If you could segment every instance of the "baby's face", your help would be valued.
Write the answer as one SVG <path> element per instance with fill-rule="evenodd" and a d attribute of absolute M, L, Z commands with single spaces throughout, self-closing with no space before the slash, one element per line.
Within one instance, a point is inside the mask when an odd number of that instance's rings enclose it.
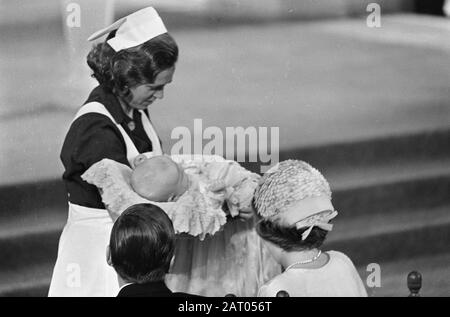
<path fill-rule="evenodd" d="M 152 201 L 159 202 L 164 202 L 176 200 L 180 196 L 188 189 L 188 177 L 182 168 L 177 164 L 168 156 L 165 155 L 148 158 L 140 154 L 134 161 L 135 168 L 132 174 L 131 180 L 131 184 L 134 190 L 143 197 Z"/>

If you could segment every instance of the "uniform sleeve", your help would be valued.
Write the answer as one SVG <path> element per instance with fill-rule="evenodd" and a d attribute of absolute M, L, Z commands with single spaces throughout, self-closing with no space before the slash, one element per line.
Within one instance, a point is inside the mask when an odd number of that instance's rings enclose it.
<path fill-rule="evenodd" d="M 124 140 L 120 132 L 112 121 L 108 118 L 100 114 L 91 114 L 84 115 L 76 120 L 72 125 L 66 138 L 66 141 L 63 147 L 62 156 L 70 156 L 70 160 L 77 165 L 83 166 L 84 171 L 95 163 L 103 159 L 108 158 L 123 164 L 129 165 L 126 155 L 126 149 Z"/>

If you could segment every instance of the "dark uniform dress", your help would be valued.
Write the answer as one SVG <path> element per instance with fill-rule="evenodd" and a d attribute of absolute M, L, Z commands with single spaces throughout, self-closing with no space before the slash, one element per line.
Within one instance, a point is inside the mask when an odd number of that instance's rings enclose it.
<path fill-rule="evenodd" d="M 118 100 L 111 90 L 101 85 L 92 91 L 86 103 L 85 113 L 76 118 L 70 127 L 65 139 L 61 153 L 61 159 L 65 168 L 63 179 L 68 192 L 69 206 L 68 219 L 60 238 L 58 249 L 58 255 L 49 290 L 49 296 L 116 296 L 119 289 L 116 271 L 106 263 L 106 248 L 109 243 L 110 233 L 114 222 L 102 202 L 98 189 L 81 179 L 81 175 L 91 166 L 95 163 L 106 158 L 128 165 L 132 154 L 160 151 L 159 145 L 154 150 L 151 141 L 142 123 L 141 114 L 148 117 L 148 112 L 134 110 L 133 120 L 124 113 Z M 122 127 L 123 133 L 131 140 L 125 140 L 118 126 Z M 102 114 L 105 108 L 114 121 L 106 114 Z M 99 106 L 103 110 L 99 113 L 95 112 Z M 156 135 L 155 142 L 160 142 Z"/>
<path fill-rule="evenodd" d="M 92 208 L 105 209 L 97 188 L 81 179 L 81 175 L 91 166 L 95 163 L 106 158 L 128 165 L 125 141 L 116 125 L 106 116 L 96 113 L 87 113 L 75 120 L 72 124 L 65 138 L 60 157 L 65 168 L 63 178 L 68 194 L 70 203 Z M 152 144 L 143 127 L 139 111 L 134 110 L 133 120 L 124 113 L 117 98 L 107 87 L 100 85 L 93 90 L 85 104 L 91 102 L 99 102 L 105 106 L 117 123 L 121 125 L 129 136 L 140 153 L 152 151 Z"/>

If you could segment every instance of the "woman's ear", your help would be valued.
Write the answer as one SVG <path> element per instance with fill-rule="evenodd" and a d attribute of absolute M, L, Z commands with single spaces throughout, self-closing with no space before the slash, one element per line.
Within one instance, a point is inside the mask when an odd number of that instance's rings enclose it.
<path fill-rule="evenodd" d="M 130 101 L 132 98 L 132 93 L 131 89 L 127 86 L 124 86 L 122 92 L 122 94 L 125 99 L 125 100 Z"/>
<path fill-rule="evenodd" d="M 117 95 L 125 101 L 128 102 L 132 99 L 132 93 L 130 88 L 126 85 L 125 85 L 121 87 L 119 85 L 115 84 L 113 89 L 113 93 Z M 113 79 L 114 81 L 114 77 L 113 75 Z"/>
<path fill-rule="evenodd" d="M 106 249 L 106 259 L 109 266 L 112 266 L 111 255 L 110 248 L 109 244 Z"/>

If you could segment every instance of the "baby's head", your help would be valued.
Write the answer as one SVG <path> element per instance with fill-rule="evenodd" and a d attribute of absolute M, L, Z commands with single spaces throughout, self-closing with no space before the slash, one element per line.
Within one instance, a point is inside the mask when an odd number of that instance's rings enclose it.
<path fill-rule="evenodd" d="M 329 223 L 337 214 L 331 202 L 331 191 L 327 181 L 318 170 L 305 162 L 296 160 L 288 160 L 278 164 L 267 172 L 263 177 L 255 193 L 254 204 L 260 220 L 257 226 L 257 232 L 263 239 L 276 249 L 286 251 L 298 251 L 316 248 L 321 246 L 332 227 Z"/>
<path fill-rule="evenodd" d="M 135 168 L 132 173 L 131 180 L 131 185 L 134 191 L 143 197 L 151 201 L 158 202 L 165 202 L 174 200 L 188 190 L 188 178 L 181 167 L 168 156 L 165 155 L 148 158 L 143 155 L 139 155 L 134 161 Z"/>

